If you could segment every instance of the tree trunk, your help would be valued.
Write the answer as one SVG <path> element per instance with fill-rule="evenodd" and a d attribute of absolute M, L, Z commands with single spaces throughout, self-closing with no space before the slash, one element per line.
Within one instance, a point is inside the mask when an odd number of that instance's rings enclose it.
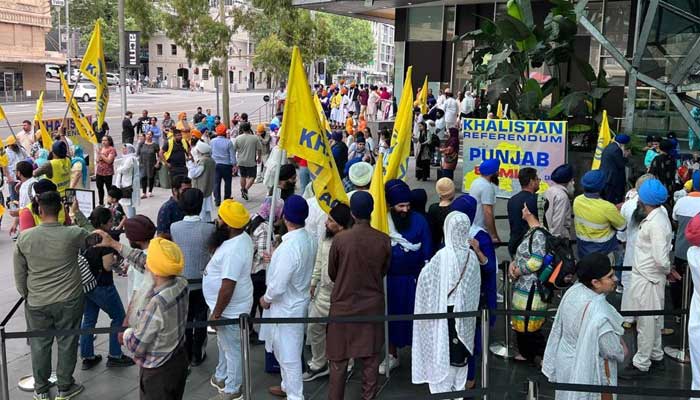
<path fill-rule="evenodd" d="M 222 52 L 221 67 L 223 79 L 222 102 L 223 113 L 222 114 L 222 121 L 226 127 L 230 127 L 229 92 L 230 88 L 228 62 L 228 46 L 230 39 L 227 35 L 227 40 L 222 42 Z M 224 0 L 219 0 L 219 9 L 220 19 L 222 23 L 226 24 L 225 13 Z"/>

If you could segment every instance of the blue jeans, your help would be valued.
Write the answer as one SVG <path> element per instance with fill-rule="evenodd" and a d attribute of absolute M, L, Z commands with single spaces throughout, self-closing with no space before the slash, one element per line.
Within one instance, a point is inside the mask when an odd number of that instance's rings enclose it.
<path fill-rule="evenodd" d="M 215 169 L 215 182 L 213 191 L 214 195 L 215 202 L 218 206 L 221 201 L 221 181 L 223 178 L 224 184 L 224 199 L 231 198 L 232 172 L 232 165 L 222 164 L 216 164 Z"/>
<path fill-rule="evenodd" d="M 306 187 L 311 180 L 311 175 L 309 170 L 308 167 L 299 167 L 299 176 L 301 188 L 301 193 L 305 192 Z"/>
<path fill-rule="evenodd" d="M 81 329 L 95 328 L 100 310 L 106 312 L 111 319 L 111 327 L 116 327 L 121 326 L 125 317 L 125 311 L 123 305 L 116 287 L 113 284 L 108 286 L 97 286 L 90 292 L 85 295 L 83 318 Z M 80 349 L 82 358 L 92 358 L 95 356 L 94 351 L 94 339 L 92 334 L 80 336 Z M 122 356 L 122 351 L 117 338 L 117 333 L 111 333 L 109 343 L 109 356 L 118 358 Z"/>
<path fill-rule="evenodd" d="M 224 392 L 228 394 L 239 393 L 242 385 L 242 363 L 241 350 L 240 329 L 238 325 L 217 326 L 217 340 L 219 352 L 219 359 L 215 373 L 216 380 L 225 380 L 225 385 Z"/>

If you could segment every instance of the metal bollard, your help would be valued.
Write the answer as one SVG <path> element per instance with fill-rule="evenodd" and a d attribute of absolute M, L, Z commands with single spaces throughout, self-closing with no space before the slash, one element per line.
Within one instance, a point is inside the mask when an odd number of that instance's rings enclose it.
<path fill-rule="evenodd" d="M 243 372 L 243 384 L 245 392 L 245 399 L 252 400 L 252 382 L 250 364 L 250 345 L 249 341 L 250 337 L 250 328 L 248 323 L 249 315 L 247 314 L 241 314 L 239 317 L 239 323 L 241 339 L 242 370 Z"/>
<path fill-rule="evenodd" d="M 670 346 L 665 346 L 664 349 L 665 354 L 676 361 L 682 363 L 690 363 L 690 358 L 688 348 L 688 333 L 689 311 L 682 315 L 681 326 L 681 340 L 680 347 L 678 348 Z M 690 274 L 690 266 L 686 266 L 686 271 L 683 277 L 683 291 L 682 306 L 684 310 L 689 310 L 690 302 L 690 284 L 692 280 Z"/>
<path fill-rule="evenodd" d="M 512 347 L 510 342 L 511 336 L 511 329 L 509 317 L 505 316 L 504 327 L 505 325 L 504 342 L 496 342 L 489 346 L 490 351 L 496 356 L 507 359 L 515 357 L 516 352 Z M 510 298 L 511 291 L 507 268 L 504 268 L 504 295 L 503 302 L 505 310 L 511 310 L 511 296 Z"/>
<path fill-rule="evenodd" d="M 2 369 L 0 375 L 0 383 L 2 400 L 10 400 L 9 393 L 9 383 L 8 372 L 7 353 L 5 335 L 5 325 L 0 326 L 0 368 Z"/>
<path fill-rule="evenodd" d="M 532 379 L 528 379 L 528 389 L 527 400 L 537 400 L 539 396 L 539 387 L 538 382 Z"/>
<path fill-rule="evenodd" d="M 488 349 L 489 337 L 489 311 L 487 308 L 483 308 L 481 315 L 481 332 L 482 346 L 481 379 L 481 385 L 482 389 L 487 389 L 489 382 L 489 353 Z M 487 400 L 488 396 L 486 393 L 482 397 L 483 400 Z"/>

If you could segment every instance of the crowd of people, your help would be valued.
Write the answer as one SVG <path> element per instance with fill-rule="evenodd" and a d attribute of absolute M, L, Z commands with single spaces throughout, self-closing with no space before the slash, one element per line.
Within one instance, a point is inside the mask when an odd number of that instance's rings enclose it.
<path fill-rule="evenodd" d="M 521 191 L 504 201 L 496 198 L 501 168 L 498 159 L 483 160 L 468 194 L 457 195 L 453 176 L 459 157 L 459 118 L 477 116 L 483 106 L 466 90 L 454 97 L 448 88 L 437 99 L 429 95 L 429 113 L 416 110 L 413 144 L 417 180 L 428 180 L 436 163 L 435 203 L 429 205 L 426 191 L 395 178 L 384 183 L 385 198 L 374 198 L 369 191 L 377 157 L 391 146 L 388 130 L 374 136 L 366 123 L 378 117 L 378 101 L 391 98 L 371 86 L 340 83 L 315 89 L 331 122 L 330 148 L 350 202 L 336 204 L 326 216 L 314 195 L 307 163 L 298 156 L 280 157 L 277 144 L 284 115 L 282 109 L 271 122 L 253 128 L 244 112 L 227 124 L 200 106 L 190 121 L 182 111 L 175 122 L 167 112 L 160 121 L 145 110 L 135 123 L 129 111 L 122 122 L 122 146 L 117 150 L 108 128 L 102 129 L 94 167 L 98 204 L 88 216 L 65 192 L 70 188 L 91 188 L 86 156 L 63 132 L 56 135 L 48 157 L 30 126 L 5 141 L 9 162 L 6 168 L 13 221 L 15 286 L 25 300 L 28 330 L 93 328 L 102 309 L 113 325 L 127 330 L 110 334 L 107 368 L 138 366 L 140 399 L 182 399 L 190 368 L 201 368 L 207 357 L 207 327 L 188 328 L 187 323 L 209 321 L 217 341 L 218 362 L 210 377 L 214 400 L 242 399 L 241 326 L 227 322 L 245 314 L 267 318 L 370 316 L 393 315 L 473 311 L 497 308 L 499 296 L 511 296 L 514 311 L 543 311 L 552 306 L 558 289 L 566 288 L 548 338 L 543 331 L 547 318 L 537 315 L 514 315 L 509 322 L 517 338 L 518 360 L 533 363 L 553 382 L 616 385 L 617 367 L 630 353 L 622 339 L 625 328 L 636 330 L 637 346 L 631 364 L 621 369 L 620 378 L 639 379 L 664 368 L 661 336 L 670 330 L 659 315 L 624 318 L 605 300 L 608 293 L 622 292 L 622 310 L 663 310 L 668 281 L 674 308 L 680 308 L 680 281 L 700 272 L 700 167 L 695 160 L 680 160 L 672 140 L 649 141 L 649 168 L 625 191 L 629 136 L 619 134 L 603 151 L 600 169 L 580 174 L 583 193 L 575 196 L 572 165 L 557 166 L 545 192 L 536 168 L 521 168 L 517 176 Z M 410 347 L 412 383 L 427 383 L 432 394 L 473 388 L 481 349 L 481 324 L 471 317 L 389 322 L 386 338 L 383 322 L 286 324 L 251 326 L 250 343 L 264 345 L 267 369 L 279 368 L 282 384 L 268 388 L 271 395 L 303 400 L 303 383 L 329 375 L 328 398 L 343 399 L 347 373 L 361 363 L 363 400 L 376 396 L 379 376 L 408 362 L 402 348 Z M 52 347 L 56 340 L 58 400 L 72 399 L 84 389 L 72 376 L 79 353 L 84 371 L 102 362 L 89 336 L 36 337 L 30 340 L 36 399 L 49 399 Z M 155 186 L 171 190 L 172 196 L 161 205 L 155 220 L 137 212 L 142 200 L 151 197 Z M 504 272 L 513 282 L 513 293 L 499 293 L 497 247 L 506 244 L 511 261 Z M 389 234 L 382 233 L 369 225 L 377 202 L 387 202 Z M 691 354 L 695 367 L 700 361 L 695 307 L 691 313 Z M 497 230 L 495 210 L 498 202 L 507 202 L 508 234 Z M 254 184 L 263 184 L 267 194 L 257 210 L 250 209 L 250 189 Z M 113 275 L 128 276 L 127 303 L 121 299 Z M 557 398 L 588 398 L 585 393 L 557 392 Z M 613 266 L 632 266 L 619 281 Z M 239 176 L 240 196 L 232 194 L 233 176 Z M 301 359 L 307 343 L 312 357 L 306 365 Z M 700 387 L 700 378 L 694 377 L 693 388 Z M 388 356 L 382 359 L 381 350 L 386 344 Z"/>

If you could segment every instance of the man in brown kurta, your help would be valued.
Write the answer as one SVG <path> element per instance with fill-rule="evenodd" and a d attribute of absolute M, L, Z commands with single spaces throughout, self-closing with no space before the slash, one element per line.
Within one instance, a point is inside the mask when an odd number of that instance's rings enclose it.
<path fill-rule="evenodd" d="M 356 224 L 349 230 L 340 232 L 333 241 L 330 251 L 328 269 L 329 277 L 334 281 L 329 316 L 374 315 L 384 314 L 385 302 L 383 279 L 389 269 L 391 254 L 391 246 L 389 236 L 370 227 L 370 217 L 373 207 L 373 199 L 368 192 L 356 192 L 351 199 L 351 211 Z M 329 400 L 344 399 L 345 376 L 349 358 L 360 359 L 363 365 L 362 378 L 362 399 L 368 400 L 373 398 L 377 390 L 379 354 L 384 343 L 384 327 L 382 322 L 376 323 L 329 323 L 327 333 L 327 357 L 330 362 Z"/>

